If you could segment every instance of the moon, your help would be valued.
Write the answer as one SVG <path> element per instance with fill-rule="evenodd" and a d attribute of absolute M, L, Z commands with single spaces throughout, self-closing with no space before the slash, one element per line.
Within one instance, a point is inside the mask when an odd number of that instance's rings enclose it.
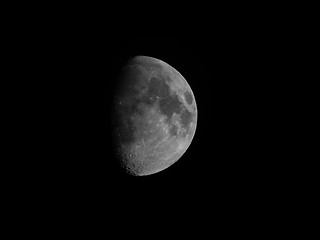
<path fill-rule="evenodd" d="M 195 133 L 197 122 L 197 108 L 194 95 L 186 79 L 175 69 L 164 61 L 152 57 L 144 56 L 138 56 L 131 59 L 123 68 L 119 78 L 119 83 L 115 97 L 114 128 L 117 147 L 117 151 L 121 164 L 129 175 L 142 176 L 154 174 L 164 170 L 179 160 L 187 150 L 191 143 Z"/>

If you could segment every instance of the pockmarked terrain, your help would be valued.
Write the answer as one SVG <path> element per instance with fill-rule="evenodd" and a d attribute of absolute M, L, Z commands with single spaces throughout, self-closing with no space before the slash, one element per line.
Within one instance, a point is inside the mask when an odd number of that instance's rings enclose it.
<path fill-rule="evenodd" d="M 132 59 L 123 69 L 119 78 L 119 83 L 115 101 L 115 134 L 117 142 L 117 149 L 122 164 L 129 174 L 140 176 L 154 174 L 167 168 L 178 160 L 185 152 L 189 146 L 195 133 L 197 118 L 197 109 L 194 95 L 189 85 L 182 75 L 176 70 L 165 62 L 151 57 L 140 56 Z"/>

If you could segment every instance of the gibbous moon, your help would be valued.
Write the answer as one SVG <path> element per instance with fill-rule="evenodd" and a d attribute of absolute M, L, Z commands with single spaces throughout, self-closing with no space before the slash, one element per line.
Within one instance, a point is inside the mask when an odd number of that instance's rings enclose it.
<path fill-rule="evenodd" d="M 192 141 L 196 129 L 197 119 L 197 110 L 195 98 L 191 88 L 184 77 L 175 69 L 167 63 L 155 58 L 144 56 L 137 56 L 129 61 L 123 68 L 119 78 L 119 83 L 115 98 L 114 127 L 118 155 L 122 165 L 128 174 L 138 176 L 149 175 L 162 171 L 178 161 L 187 150 Z"/>

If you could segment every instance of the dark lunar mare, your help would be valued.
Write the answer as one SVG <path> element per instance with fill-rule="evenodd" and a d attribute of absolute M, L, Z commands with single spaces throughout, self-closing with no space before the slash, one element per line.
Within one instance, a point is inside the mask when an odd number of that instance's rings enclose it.
<path fill-rule="evenodd" d="M 193 114 L 190 112 L 185 108 L 182 113 L 180 117 L 181 119 L 181 123 L 185 129 L 188 129 L 188 127 L 193 118 Z"/>
<path fill-rule="evenodd" d="M 189 91 L 185 91 L 184 95 L 187 103 L 190 105 L 192 104 L 193 100 L 193 98 L 190 92 Z"/>
<path fill-rule="evenodd" d="M 123 100 L 123 104 L 119 106 L 118 113 L 119 126 L 117 129 L 120 143 L 129 145 L 136 141 L 134 133 L 137 130 L 134 122 L 129 118 L 134 115 L 142 116 L 143 112 L 140 107 L 144 105 L 151 108 L 157 105 L 161 114 L 167 117 L 165 121 L 171 126 L 169 131 L 171 135 L 176 136 L 177 134 L 177 127 L 171 124 L 172 117 L 174 113 L 181 114 L 181 124 L 188 132 L 190 123 L 193 119 L 193 114 L 187 110 L 182 102 L 180 101 L 178 95 L 172 91 L 167 83 L 173 80 L 166 76 L 152 77 L 147 86 L 144 86 L 137 84 L 143 82 L 147 82 L 144 76 L 138 68 L 132 68 L 123 74 L 120 80 L 121 83 L 119 89 L 119 93 Z M 140 95 L 144 87 L 146 87 L 146 94 Z"/>
<path fill-rule="evenodd" d="M 169 132 L 172 136 L 176 136 L 177 135 L 178 127 L 176 125 L 172 125 L 170 129 L 169 128 Z"/>
<path fill-rule="evenodd" d="M 152 77 L 148 85 L 148 93 L 144 97 L 146 103 L 152 105 L 159 103 L 159 109 L 161 114 L 165 115 L 167 117 L 165 121 L 171 126 L 171 119 L 174 113 L 178 114 L 182 113 L 181 116 L 181 123 L 183 127 L 188 130 L 190 124 L 193 118 L 193 114 L 188 111 L 180 100 L 178 96 L 175 92 L 170 92 L 170 88 L 165 79 L 163 79 Z M 175 136 L 177 135 L 177 128 L 173 125 L 170 130 L 170 133 Z"/>

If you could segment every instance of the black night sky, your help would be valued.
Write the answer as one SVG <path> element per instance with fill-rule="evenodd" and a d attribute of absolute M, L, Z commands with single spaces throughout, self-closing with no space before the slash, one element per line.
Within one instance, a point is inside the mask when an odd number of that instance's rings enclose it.
<path fill-rule="evenodd" d="M 262 36 L 242 31 L 225 32 L 220 30 L 209 34 L 161 35 L 144 35 L 96 33 L 75 35 L 62 41 L 54 39 L 57 44 L 50 48 L 53 60 L 60 59 L 53 65 L 52 76 L 52 83 L 59 87 L 55 98 L 58 114 L 53 116 L 56 146 L 57 151 L 53 152 L 54 159 L 42 174 L 59 176 L 53 184 L 60 184 L 65 191 L 84 192 L 104 199 L 111 193 L 110 198 L 119 200 L 118 195 L 123 199 L 130 193 L 139 195 L 147 192 L 163 198 L 207 194 L 214 192 L 218 195 L 228 195 L 231 190 L 233 196 L 244 193 L 251 194 L 254 189 L 260 189 L 267 185 L 270 180 L 267 176 L 271 168 L 277 176 L 277 164 L 270 149 L 280 147 L 271 141 L 276 118 L 269 114 L 274 104 L 273 98 L 278 85 L 274 78 L 275 64 L 271 59 L 273 55 L 272 39 L 267 40 Z M 122 66 L 128 59 L 138 55 L 149 56 L 163 60 L 180 72 L 188 82 L 194 93 L 198 111 L 197 129 L 191 145 L 184 155 L 174 164 L 163 171 L 149 176 L 137 177 L 129 176 L 119 169 L 113 150 L 111 134 L 111 110 L 117 76 Z"/>
<path fill-rule="evenodd" d="M 157 236 L 162 232 L 171 237 L 166 230 L 178 229 L 179 235 L 188 234 L 194 228 L 197 238 L 207 232 L 213 237 L 221 226 L 223 236 L 230 232 L 240 235 L 234 225 L 251 233 L 259 224 L 267 229 L 259 233 L 268 233 L 270 228 L 282 228 L 287 216 L 295 221 L 296 207 L 303 204 L 291 201 L 305 196 L 296 191 L 297 186 L 304 188 L 300 166 L 307 158 L 292 156 L 300 150 L 295 149 L 297 136 L 296 126 L 305 127 L 299 118 L 309 121 L 304 115 L 296 111 L 296 107 L 305 108 L 299 88 L 306 78 L 305 70 L 300 68 L 300 61 L 307 60 L 299 56 L 297 46 L 302 46 L 302 51 L 314 54 L 314 49 L 308 50 L 309 38 L 303 43 L 298 39 L 307 36 L 296 31 L 298 27 L 304 28 L 310 23 L 302 24 L 303 15 L 295 10 L 290 10 L 290 4 L 279 10 L 280 22 L 272 11 L 279 8 L 277 4 L 263 16 L 260 12 L 268 7 L 242 3 L 246 12 L 228 1 L 224 12 L 213 4 L 207 7 L 208 12 L 196 11 L 194 2 L 190 2 L 193 9 L 182 18 L 178 13 L 184 13 L 185 2 L 174 11 L 173 3 L 147 2 L 151 9 L 138 13 L 125 2 L 120 2 L 122 9 L 116 10 L 111 1 L 97 13 L 98 5 L 90 14 L 85 4 L 84 11 L 77 10 L 78 3 L 67 10 L 63 4 L 57 8 L 66 11 L 65 18 L 56 10 L 51 16 L 46 13 L 54 7 L 32 6 L 41 16 L 21 8 L 26 15 L 17 20 L 11 11 L 3 24 L 10 29 L 10 33 L 4 32 L 3 39 L 9 38 L 12 47 L 3 43 L 3 48 L 9 52 L 10 57 L 3 59 L 12 66 L 2 81 L 11 83 L 14 87 L 10 89 L 3 85 L 3 92 L 14 93 L 3 100 L 5 109 L 12 101 L 18 103 L 13 107 L 9 107 L 17 116 L 4 113 L 3 117 L 13 121 L 13 126 L 2 125 L 4 129 L 9 131 L 12 138 L 4 139 L 12 148 L 2 161 L 12 163 L 13 175 L 3 166 L 3 173 L 9 172 L 9 177 L 4 176 L 4 185 L 11 189 L 9 194 L 3 193 L 4 197 L 15 202 L 13 206 L 4 205 L 11 215 L 7 222 L 17 230 L 16 220 L 22 224 L 29 223 L 37 233 L 43 228 L 31 219 L 35 218 L 54 229 L 49 234 L 60 227 L 81 233 L 89 222 L 96 228 L 103 228 L 103 235 L 111 236 L 110 230 L 115 230 L 120 239 L 127 232 L 131 237 L 142 236 Z M 140 55 L 160 59 L 176 69 L 188 82 L 194 94 L 198 112 L 196 132 L 189 147 L 180 159 L 163 171 L 147 176 L 130 176 L 121 169 L 117 160 L 113 143 L 112 110 L 120 70 L 129 59 Z M 164 23 L 170 13 L 179 21 L 177 26 L 169 19 Z M 165 9 L 159 17 L 154 14 L 161 4 Z M 291 23 L 293 17 L 286 17 L 286 12 L 297 16 L 299 21 Z M 126 19 L 126 9 L 135 16 Z M 28 209 L 27 214 L 18 211 L 22 209 Z M 16 27 L 10 25 L 12 21 L 17 21 Z M 16 186 L 11 187 L 10 182 L 17 182 Z M 34 209 L 38 209 L 40 215 L 35 215 Z M 293 194 L 284 197 L 291 189 Z M 162 24 L 156 27 L 156 19 Z M 74 223 L 76 230 L 69 228 Z M 303 74 L 296 76 L 300 69 Z M 132 5 L 140 6 L 137 1 Z M 292 225 L 286 233 L 292 231 Z"/>
<path fill-rule="evenodd" d="M 94 39 L 86 40 L 88 45 L 80 51 L 81 45 L 71 50 L 77 53 L 72 56 L 78 64 L 71 64 L 78 77 L 67 82 L 73 87 L 71 97 L 75 98 L 71 112 L 75 111 L 75 116 L 81 115 L 72 124 L 74 142 L 71 145 L 76 153 L 77 158 L 67 163 L 70 168 L 74 166 L 90 178 L 102 185 L 106 182 L 129 184 L 148 184 L 154 182 L 164 184 L 175 182 L 181 187 L 191 186 L 197 184 L 204 186 L 217 183 L 230 186 L 234 184 L 254 184 L 249 180 L 264 174 L 262 166 L 265 159 L 269 157 L 265 147 L 265 140 L 262 136 L 268 131 L 268 117 L 266 103 L 271 100 L 263 97 L 272 83 L 268 78 L 266 59 L 260 57 L 267 54 L 268 49 L 262 48 L 258 39 L 254 42 L 239 35 L 240 33 L 226 34 L 217 35 L 142 35 L 98 36 Z M 118 170 L 112 150 L 110 120 L 110 112 L 117 74 L 123 65 L 128 59 L 138 55 L 152 56 L 168 63 L 179 71 L 189 83 L 194 93 L 198 110 L 198 118 L 197 129 L 193 140 L 188 150 L 180 160 L 164 171 L 145 177 L 129 177 Z"/>

